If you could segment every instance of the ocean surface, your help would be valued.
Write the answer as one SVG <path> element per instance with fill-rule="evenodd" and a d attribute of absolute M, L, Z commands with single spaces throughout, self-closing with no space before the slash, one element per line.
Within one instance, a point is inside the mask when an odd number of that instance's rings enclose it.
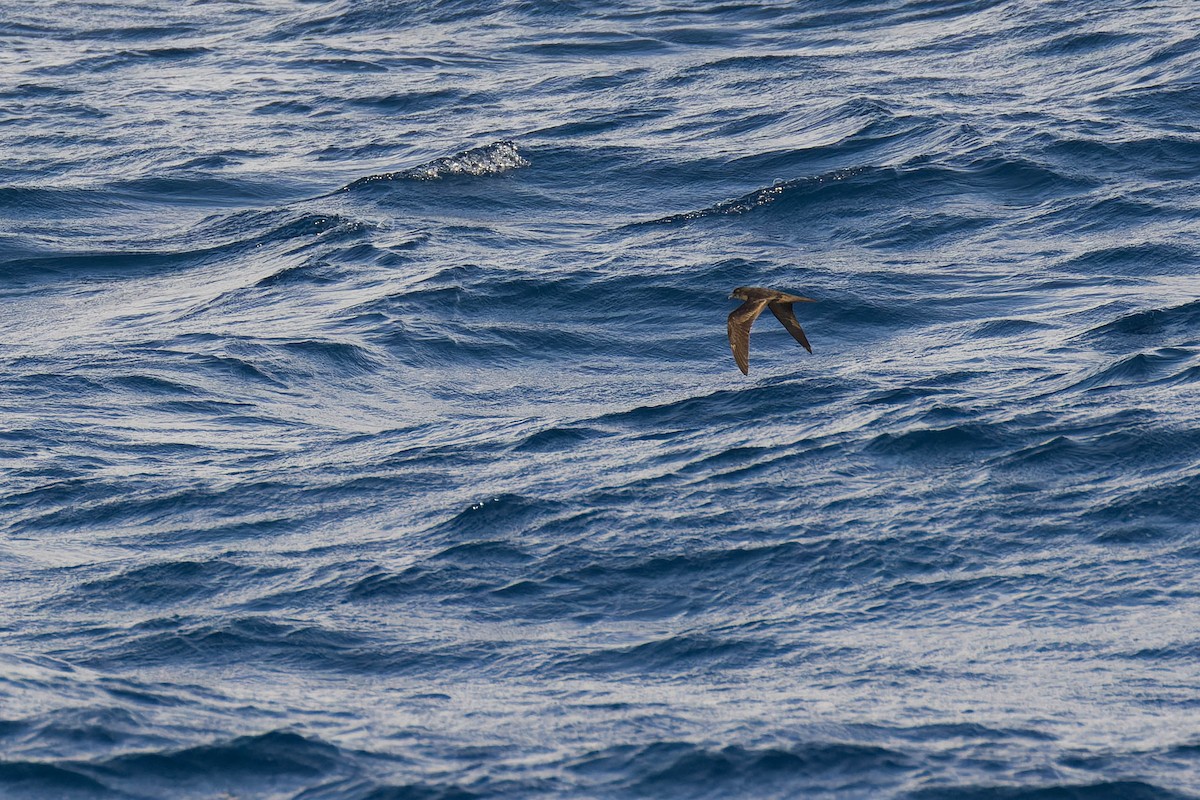
<path fill-rule="evenodd" d="M 0 0 L 0 798 L 103 799 L 842 798 L 1091 800 L 1200 797 L 1200 5 L 1189 0 L 839 0 L 814 1 L 350 0 Z M 732 288 L 768 286 L 817 299 L 796 308 L 815 350 L 809 356 L 768 313 L 754 329 L 749 377 L 735 367 L 725 333 Z"/>

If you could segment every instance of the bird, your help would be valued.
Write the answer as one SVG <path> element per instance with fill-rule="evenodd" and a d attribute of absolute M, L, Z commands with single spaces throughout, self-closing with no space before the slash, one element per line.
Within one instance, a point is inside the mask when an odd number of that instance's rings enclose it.
<path fill-rule="evenodd" d="M 751 326 L 765 308 L 769 308 L 788 332 L 811 354 L 812 349 L 791 307 L 794 302 L 816 302 L 812 299 L 762 287 L 737 287 L 729 298 L 746 301 L 728 315 L 728 337 L 735 361 L 743 374 L 749 375 L 749 338 Z"/>

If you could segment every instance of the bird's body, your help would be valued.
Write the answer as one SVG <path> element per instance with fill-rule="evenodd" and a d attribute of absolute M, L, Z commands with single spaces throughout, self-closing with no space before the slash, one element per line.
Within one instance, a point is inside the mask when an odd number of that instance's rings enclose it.
<path fill-rule="evenodd" d="M 792 304 L 796 302 L 815 302 L 811 299 L 761 287 L 739 287 L 732 293 L 731 298 L 746 301 L 730 314 L 728 320 L 728 333 L 730 344 L 736 363 L 743 374 L 748 374 L 749 362 L 749 338 L 751 326 L 765 308 L 769 308 L 789 333 L 811 354 L 812 349 L 792 310 Z"/>

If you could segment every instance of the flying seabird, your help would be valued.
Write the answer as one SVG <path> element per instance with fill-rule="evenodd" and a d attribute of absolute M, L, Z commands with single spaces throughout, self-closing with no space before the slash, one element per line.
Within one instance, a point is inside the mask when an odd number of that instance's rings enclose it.
<path fill-rule="evenodd" d="M 780 322 L 797 341 L 811 354 L 812 349 L 792 310 L 792 304 L 796 302 L 816 302 L 811 299 L 761 287 L 739 287 L 734 290 L 730 298 L 746 301 L 728 316 L 728 338 L 736 362 L 742 373 L 748 375 L 749 361 L 749 338 L 751 326 L 765 308 L 769 308 Z"/>

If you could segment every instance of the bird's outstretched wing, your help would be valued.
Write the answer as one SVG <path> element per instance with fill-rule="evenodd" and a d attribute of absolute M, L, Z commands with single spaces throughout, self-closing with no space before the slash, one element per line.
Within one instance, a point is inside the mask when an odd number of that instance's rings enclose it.
<path fill-rule="evenodd" d="M 749 357 L 749 339 L 751 326 L 768 304 L 768 299 L 747 301 L 730 313 L 727 320 L 729 341 L 736 362 L 742 373 L 748 375 Z"/>
<path fill-rule="evenodd" d="M 770 302 L 769 307 L 775 316 L 795 339 L 811 354 L 812 349 L 803 331 L 794 314 L 791 302 Z"/>

